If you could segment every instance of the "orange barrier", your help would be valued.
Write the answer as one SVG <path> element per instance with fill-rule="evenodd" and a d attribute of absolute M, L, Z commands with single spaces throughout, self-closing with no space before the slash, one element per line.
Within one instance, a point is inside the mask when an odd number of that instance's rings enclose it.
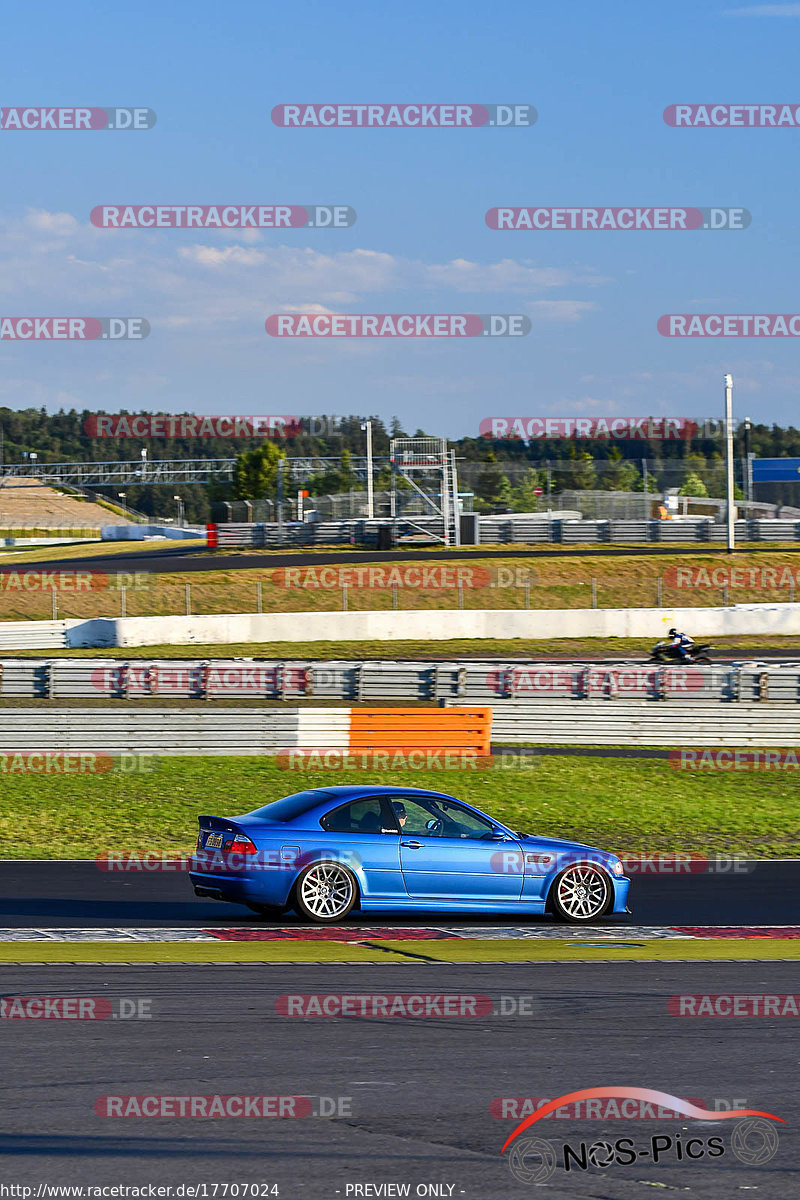
<path fill-rule="evenodd" d="M 492 707 L 443 709 L 401 708 L 351 709 L 349 749 L 354 750 L 389 749 L 401 752 L 432 749 L 453 752 L 469 751 L 486 755 L 491 751 Z"/>

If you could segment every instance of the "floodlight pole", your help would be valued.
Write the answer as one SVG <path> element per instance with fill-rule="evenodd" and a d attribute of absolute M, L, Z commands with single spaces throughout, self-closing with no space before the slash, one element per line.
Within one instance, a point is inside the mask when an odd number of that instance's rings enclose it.
<path fill-rule="evenodd" d="M 372 520 L 374 516 L 373 472 L 372 420 L 362 422 L 361 428 L 366 431 L 367 471 L 367 499 L 368 519 Z"/>
<path fill-rule="evenodd" d="M 734 494 L 734 442 L 732 404 L 733 379 L 731 374 L 726 374 L 724 378 L 725 384 L 725 424 L 726 454 L 727 550 L 730 554 L 735 551 L 735 517 Z"/>

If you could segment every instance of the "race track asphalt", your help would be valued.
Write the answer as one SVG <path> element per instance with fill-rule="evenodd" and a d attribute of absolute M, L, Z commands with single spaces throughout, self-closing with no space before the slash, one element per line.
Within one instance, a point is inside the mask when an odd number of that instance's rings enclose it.
<path fill-rule="evenodd" d="M 0 860 L 0 928 L 44 927 L 48 928 L 135 927 L 201 927 L 236 925 L 267 926 L 271 923 L 242 906 L 195 898 L 185 871 L 171 870 L 117 872 L 100 869 L 93 860 Z M 698 861 L 696 873 L 675 874 L 669 861 L 662 867 L 643 866 L 643 873 L 633 874 L 629 897 L 631 916 L 611 918 L 614 923 L 629 921 L 638 925 L 800 925 L 800 860 L 753 861 L 711 858 L 706 870 Z M 419 916 L 370 914 L 369 923 L 419 925 Z M 468 925 L 507 925 L 510 917 L 463 917 Z M 284 926 L 300 920 L 291 914 L 274 919 L 273 924 Z M 425 923 L 435 923 L 436 914 L 425 913 Z M 460 918 L 443 914 L 452 925 Z M 358 925 L 358 914 L 350 920 Z"/>
<path fill-rule="evenodd" d="M 436 1195 L 466 1200 L 499 1200 L 506 1196 L 583 1197 L 634 1200 L 664 1188 L 711 1200 L 730 1200 L 741 1189 L 757 1189 L 762 1200 L 786 1200 L 798 1194 L 797 1018 L 679 1018 L 668 1013 L 668 997 L 680 993 L 786 993 L 797 989 L 797 964 L 761 962 L 490 966 L 396 965 L 5 967 L 0 990 L 6 996 L 99 996 L 150 1001 L 151 1020 L 0 1020 L 1 1089 L 0 1184 L 37 1185 L 205 1185 L 212 1200 L 214 1184 L 278 1184 L 281 1200 L 314 1200 L 402 1194 L 363 1190 L 365 1185 L 417 1185 L 445 1185 Z M 763 1165 L 745 1165 L 732 1154 L 733 1119 L 545 1120 L 530 1130 L 551 1143 L 559 1166 L 543 1190 L 514 1181 L 500 1147 L 518 1122 L 494 1118 L 489 1105 L 499 1097 L 555 1098 L 577 1089 L 636 1085 L 700 1102 L 759 1109 L 783 1118 L 776 1155 Z M 298 1019 L 277 1015 L 278 995 L 367 991 L 482 994 L 526 1009 L 508 1016 Z M 331 1119 L 111 1119 L 95 1114 L 95 1100 L 107 1096 L 302 1096 L 330 1098 L 341 1114 Z M 564 1171 L 563 1142 L 574 1146 L 630 1137 L 641 1155 L 634 1165 Z M 721 1157 L 678 1161 L 674 1148 L 665 1160 L 653 1164 L 650 1138 L 722 1138 Z"/>

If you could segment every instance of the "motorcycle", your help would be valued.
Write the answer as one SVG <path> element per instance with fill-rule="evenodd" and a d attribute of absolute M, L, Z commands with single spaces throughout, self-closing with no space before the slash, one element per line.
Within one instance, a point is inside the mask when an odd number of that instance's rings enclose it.
<path fill-rule="evenodd" d="M 709 644 L 696 643 L 692 648 L 687 656 L 682 655 L 679 648 L 674 646 L 669 641 L 661 641 L 656 644 L 651 652 L 650 661 L 659 663 L 668 662 L 678 662 L 692 664 L 711 664 L 709 653 L 714 647 Z"/>

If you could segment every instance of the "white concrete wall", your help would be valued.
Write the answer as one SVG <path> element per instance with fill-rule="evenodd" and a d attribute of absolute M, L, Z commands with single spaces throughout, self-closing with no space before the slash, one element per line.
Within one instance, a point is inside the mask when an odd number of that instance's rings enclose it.
<path fill-rule="evenodd" d="M 552 610 L 442 610 L 316 613 L 242 614 L 207 616 L 136 617 L 69 623 L 68 642 L 75 646 L 122 646 L 221 644 L 258 642 L 443 640 L 447 639 L 629 637 L 659 640 L 673 624 L 702 639 L 726 635 L 800 634 L 800 604 L 736 605 L 728 608 Z"/>

